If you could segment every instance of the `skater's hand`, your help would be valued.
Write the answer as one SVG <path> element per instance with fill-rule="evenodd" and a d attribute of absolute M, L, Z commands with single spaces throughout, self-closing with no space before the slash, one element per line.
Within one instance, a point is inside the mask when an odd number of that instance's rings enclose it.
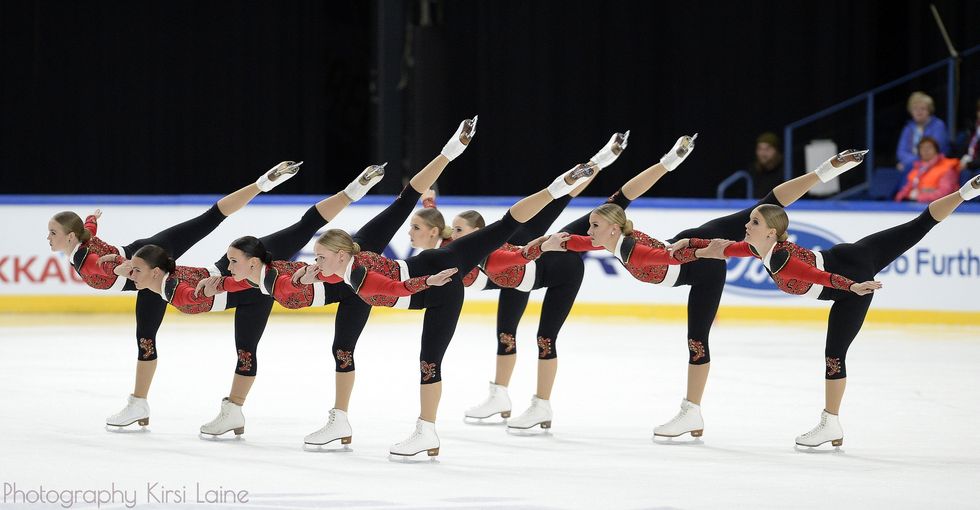
<path fill-rule="evenodd" d="M 523 247 L 522 252 L 525 256 L 528 254 L 528 250 L 533 247 L 540 245 L 550 237 L 550 235 L 545 235 L 533 240 L 527 244 Z"/>
<path fill-rule="evenodd" d="M 297 271 L 293 276 L 292 280 L 293 284 L 310 285 L 317 282 L 319 270 L 315 265 L 307 265 Z"/>
<path fill-rule="evenodd" d="M 301 281 L 303 276 L 307 273 L 309 266 L 303 266 L 293 273 L 291 281 L 294 285 L 298 285 Z"/>
<path fill-rule="evenodd" d="M 876 290 L 881 289 L 883 285 L 880 281 L 868 281 L 860 283 L 855 283 L 850 286 L 850 291 L 860 296 L 866 295 L 872 293 Z"/>
<path fill-rule="evenodd" d="M 542 251 L 567 251 L 563 244 L 568 241 L 571 236 L 571 234 L 565 232 L 561 232 L 550 236 L 549 236 L 547 240 L 542 243 Z"/>
<path fill-rule="evenodd" d="M 96 219 L 97 220 L 101 217 L 102 213 L 102 211 L 101 209 L 97 209 L 93 212 L 92 217 L 93 215 Z"/>
<path fill-rule="evenodd" d="M 204 297 L 211 297 L 223 291 L 219 291 L 219 286 L 224 278 L 219 275 L 214 275 L 201 280 L 198 284 L 195 290 L 194 296 L 199 297 L 203 294 Z"/>
<path fill-rule="evenodd" d="M 675 251 L 684 249 L 689 246 L 689 238 L 685 238 L 677 241 L 672 244 L 667 246 L 668 252 L 672 255 Z"/>
<path fill-rule="evenodd" d="M 713 259 L 728 260 L 724 253 L 725 249 L 732 244 L 734 244 L 734 241 L 722 239 L 712 239 L 709 244 L 708 247 L 699 249 L 695 251 L 695 256 L 699 258 L 711 258 Z"/>
<path fill-rule="evenodd" d="M 426 280 L 426 284 L 430 286 L 441 286 L 445 284 L 450 281 L 452 276 L 457 273 L 458 270 L 455 268 L 451 268 L 442 271 L 436 274 L 431 276 Z"/>

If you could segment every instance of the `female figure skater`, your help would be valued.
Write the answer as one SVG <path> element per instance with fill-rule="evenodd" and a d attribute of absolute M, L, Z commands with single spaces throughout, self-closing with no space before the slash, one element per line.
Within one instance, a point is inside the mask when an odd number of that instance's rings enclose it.
<path fill-rule="evenodd" d="M 980 175 L 965 184 L 961 189 L 930 203 L 927 209 L 911 221 L 868 236 L 854 243 L 838 244 L 826 250 L 814 252 L 787 241 L 788 216 L 778 205 L 764 204 L 754 208 L 744 228 L 744 241 L 735 243 L 722 239 L 709 243 L 702 239 L 681 240 L 675 246 L 688 249 L 706 247 L 695 254 L 699 257 L 754 257 L 762 260 L 767 272 L 779 288 L 789 294 L 804 295 L 834 302 L 829 315 L 825 351 L 825 406 L 817 426 L 796 438 L 796 446 L 815 447 L 829 442 L 835 447 L 843 444 L 843 432 L 838 415 L 846 383 L 846 352 L 862 327 L 873 297 L 873 292 L 883 286 L 873 278 L 894 260 L 917 244 L 933 227 L 946 218 L 963 202 L 980 196 Z"/>
<path fill-rule="evenodd" d="M 166 229 L 148 238 L 136 240 L 125 246 L 110 245 L 97 236 L 97 221 L 102 213 L 98 209 L 83 222 L 76 213 L 68 211 L 57 213 L 48 223 L 48 240 L 52 250 L 64 253 L 69 259 L 74 269 L 90 287 L 102 290 L 137 290 L 133 283 L 127 280 L 129 266 L 120 266 L 114 271 L 103 271 L 98 259 L 106 256 L 119 255 L 129 259 L 142 247 L 153 244 L 162 247 L 174 258 L 178 258 L 217 227 L 224 219 L 242 208 L 259 193 L 270 191 L 296 174 L 302 162 L 284 161 L 261 175 L 256 182 L 220 199 L 215 205 L 199 216 Z M 107 418 L 107 427 L 124 427 L 136 422 L 143 426 L 149 424 L 149 410 L 146 399 L 157 362 L 156 335 L 166 310 L 165 304 L 147 292 L 137 293 L 136 308 L 137 365 L 134 389 L 125 408 Z"/>
<path fill-rule="evenodd" d="M 688 339 L 689 359 L 686 397 L 682 400 L 680 412 L 669 422 L 654 428 L 654 437 L 674 437 L 689 433 L 694 437 L 702 436 L 704 426 L 700 408 L 710 364 L 708 337 L 719 306 L 726 276 L 726 266 L 723 261 L 701 260 L 679 266 L 660 263 L 634 255 L 641 246 L 660 249 L 666 245 L 642 232 L 633 230 L 632 222 L 628 220 L 622 207 L 614 203 L 607 203 L 594 210 L 588 220 L 587 236 L 569 237 L 568 250 L 584 251 L 604 248 L 614 254 L 634 277 L 646 283 L 670 286 L 689 285 L 688 316 Z M 775 204 L 787 206 L 795 202 L 819 181 L 827 182 L 860 163 L 866 151 L 847 150 L 827 160 L 814 172 L 798 177 L 778 186 L 757 204 Z M 741 232 L 754 206 L 730 215 L 714 219 L 696 228 L 682 231 L 667 242 L 689 237 L 712 238 L 729 238 Z M 693 234 L 712 232 L 711 236 Z"/>

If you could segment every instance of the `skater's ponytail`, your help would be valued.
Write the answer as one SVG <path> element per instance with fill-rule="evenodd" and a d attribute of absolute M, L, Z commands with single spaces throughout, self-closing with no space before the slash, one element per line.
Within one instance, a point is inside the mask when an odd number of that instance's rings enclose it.
<path fill-rule="evenodd" d="M 92 236 L 91 232 L 84 228 L 84 223 L 80 217 L 75 213 L 70 211 L 63 211 L 54 215 L 53 220 L 65 229 L 65 233 L 74 233 L 81 243 L 89 241 Z"/>
<path fill-rule="evenodd" d="M 789 220 L 784 208 L 771 204 L 763 204 L 756 208 L 757 212 L 762 216 L 767 226 L 776 230 L 776 237 L 778 242 L 785 242 L 788 238 L 788 232 Z"/>
<path fill-rule="evenodd" d="M 486 222 L 480 213 L 474 210 L 467 210 L 457 215 L 457 217 L 462 219 L 469 227 L 474 228 L 481 229 L 486 226 Z"/>
<path fill-rule="evenodd" d="M 329 229 L 317 239 L 317 243 L 334 252 L 339 252 L 343 251 L 355 255 L 361 251 L 360 247 L 347 232 L 339 229 Z"/>
<path fill-rule="evenodd" d="M 233 241 L 229 246 L 243 252 L 246 256 L 250 258 L 254 257 L 259 259 L 265 265 L 271 264 L 273 260 L 272 253 L 267 250 L 261 240 L 253 236 L 244 236 Z"/>
<path fill-rule="evenodd" d="M 176 270 L 176 265 L 174 260 L 166 250 L 159 246 L 150 244 L 142 247 L 134 253 L 133 258 L 139 258 L 145 261 L 151 269 L 158 268 L 167 273 L 172 273 Z"/>
<path fill-rule="evenodd" d="M 601 217 L 607 221 L 620 227 L 622 234 L 628 236 L 633 234 L 633 224 L 631 220 L 627 219 L 624 209 L 618 205 L 609 203 L 600 206 L 593 211 L 597 215 Z"/>
<path fill-rule="evenodd" d="M 434 208 L 425 208 L 417 211 L 415 214 L 426 227 L 438 229 L 439 235 L 444 240 L 452 238 L 452 228 L 446 224 L 443 216 L 439 210 Z"/>

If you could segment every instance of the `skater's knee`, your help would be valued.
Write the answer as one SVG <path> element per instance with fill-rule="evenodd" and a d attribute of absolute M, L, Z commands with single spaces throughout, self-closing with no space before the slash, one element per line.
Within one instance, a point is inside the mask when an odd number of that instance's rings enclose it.
<path fill-rule="evenodd" d="M 689 364 L 696 365 L 702 365 L 710 362 L 710 353 L 707 339 L 703 340 L 688 339 L 689 355 Z"/>
<path fill-rule="evenodd" d="M 423 385 L 441 382 L 441 369 L 437 362 L 428 362 L 423 359 L 420 361 L 421 383 Z"/>
<path fill-rule="evenodd" d="M 538 336 L 537 340 L 539 360 L 555 359 L 557 357 L 556 344 L 556 339 L 543 336 Z"/>
<path fill-rule="evenodd" d="M 235 373 L 244 376 L 255 376 L 257 371 L 257 359 L 254 352 L 243 349 L 238 349 L 238 360 Z"/>
<path fill-rule="evenodd" d="M 825 373 L 825 378 L 828 380 L 842 379 L 846 377 L 846 373 L 845 358 L 844 354 L 835 355 L 829 352 L 825 357 L 826 368 Z"/>
<path fill-rule="evenodd" d="M 347 350 L 336 348 L 334 351 L 334 355 L 336 372 L 350 372 L 354 371 L 353 349 Z"/>
<path fill-rule="evenodd" d="M 499 355 L 516 355 L 516 338 L 515 334 L 504 332 L 498 332 L 497 353 Z"/>
<path fill-rule="evenodd" d="M 157 352 L 155 338 L 138 338 L 138 359 L 141 361 L 151 361 L 157 359 Z"/>

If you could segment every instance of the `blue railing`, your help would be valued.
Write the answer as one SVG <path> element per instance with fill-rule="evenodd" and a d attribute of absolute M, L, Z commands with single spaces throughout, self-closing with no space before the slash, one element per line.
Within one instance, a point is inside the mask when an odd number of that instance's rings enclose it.
<path fill-rule="evenodd" d="M 750 173 L 745 170 L 738 170 L 720 183 L 716 190 L 716 199 L 725 199 L 725 193 L 730 186 L 741 180 L 745 180 L 746 190 L 746 198 L 752 198 L 754 195 L 754 182 Z"/>
<path fill-rule="evenodd" d="M 789 181 L 793 176 L 793 131 L 802 126 L 823 118 L 864 101 L 865 105 L 865 146 L 871 150 L 865 157 L 864 167 L 866 174 L 866 179 L 862 189 L 867 188 L 872 179 L 873 172 L 875 168 L 874 127 L 875 95 L 898 86 L 918 77 L 945 67 L 947 71 L 947 102 L 946 122 L 952 139 L 956 129 L 955 92 L 955 72 L 957 58 L 949 57 L 880 86 L 841 102 L 795 122 L 788 124 L 784 129 L 784 178 Z M 959 54 L 960 60 L 980 51 L 980 46 L 976 46 Z"/>

